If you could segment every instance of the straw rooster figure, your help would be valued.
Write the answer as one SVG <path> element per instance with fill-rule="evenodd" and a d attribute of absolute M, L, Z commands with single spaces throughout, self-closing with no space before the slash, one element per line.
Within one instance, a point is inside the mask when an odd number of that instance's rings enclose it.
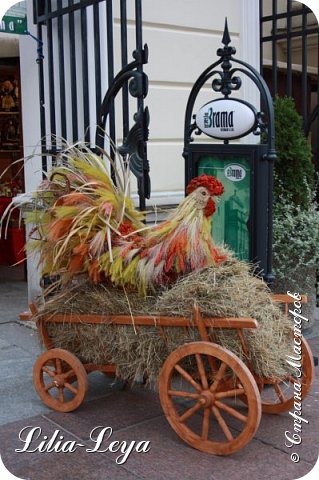
<path fill-rule="evenodd" d="M 29 221 L 36 224 L 29 247 L 40 252 L 40 263 L 42 267 L 42 274 L 59 274 L 63 282 L 67 282 L 76 275 L 86 273 L 94 283 L 109 281 L 118 286 L 122 285 L 131 287 L 143 295 L 152 290 L 176 280 L 179 276 L 209 265 L 220 263 L 226 259 L 226 255 L 217 249 L 211 238 L 211 217 L 215 210 L 215 197 L 221 196 L 224 190 L 222 183 L 212 176 L 202 175 L 192 180 L 187 188 L 188 195 L 163 223 L 150 227 L 145 227 L 143 223 L 143 214 L 137 211 L 128 195 L 128 169 L 122 166 L 122 177 L 116 171 L 117 187 L 113 182 L 103 160 L 88 150 L 84 153 L 73 147 L 68 153 L 66 161 L 52 170 L 49 180 L 44 181 L 34 196 L 36 201 L 45 199 L 45 208 L 35 210 L 29 214 Z"/>

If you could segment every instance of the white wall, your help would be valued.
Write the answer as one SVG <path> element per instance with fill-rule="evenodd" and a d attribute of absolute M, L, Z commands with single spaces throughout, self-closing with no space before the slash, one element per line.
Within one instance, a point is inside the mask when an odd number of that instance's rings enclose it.
<path fill-rule="evenodd" d="M 260 72 L 260 45 L 259 41 L 260 35 L 259 4 L 259 2 L 255 0 L 241 0 L 240 37 L 240 54 L 238 58 L 246 62 Z M 243 81 L 241 92 L 242 98 L 253 105 L 257 108 L 260 108 L 260 93 L 253 83 L 242 75 L 241 77 Z M 242 139 L 242 143 L 255 143 L 259 142 L 259 138 L 252 134 L 249 134 L 246 138 Z"/>
<path fill-rule="evenodd" d="M 34 156 L 35 151 L 40 152 L 39 143 L 41 136 L 40 129 L 39 106 L 38 67 L 36 62 L 37 54 L 37 43 L 29 36 L 21 34 L 19 38 L 20 54 L 21 97 L 22 103 L 22 121 L 23 125 L 24 157 L 32 156 L 32 158 L 25 161 L 24 169 L 25 175 L 25 186 L 26 192 L 34 191 L 42 179 L 42 164 L 40 156 Z M 29 301 L 33 300 L 39 291 L 39 276 L 36 268 L 37 262 L 33 259 L 27 259 Z M 33 19 L 32 8 L 32 2 L 28 1 L 28 18 Z M 36 36 L 36 29 L 29 19 L 28 24 L 29 31 Z M 27 234 L 31 230 L 27 227 Z"/>

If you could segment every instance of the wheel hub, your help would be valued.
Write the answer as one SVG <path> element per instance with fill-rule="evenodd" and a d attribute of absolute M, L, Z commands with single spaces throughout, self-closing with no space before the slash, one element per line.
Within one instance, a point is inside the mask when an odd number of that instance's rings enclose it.
<path fill-rule="evenodd" d="M 215 394 L 213 393 L 209 390 L 203 390 L 200 395 L 199 401 L 200 400 L 204 407 L 211 407 L 215 402 Z"/>
<path fill-rule="evenodd" d="M 60 375 L 55 375 L 55 377 L 53 379 L 53 383 L 54 383 L 56 387 L 60 387 L 64 386 L 64 380 L 62 376 Z"/>

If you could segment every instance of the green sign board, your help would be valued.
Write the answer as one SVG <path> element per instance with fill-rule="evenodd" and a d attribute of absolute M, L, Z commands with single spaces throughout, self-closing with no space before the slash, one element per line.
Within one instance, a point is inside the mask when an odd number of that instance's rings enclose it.
<path fill-rule="evenodd" d="M 225 189 L 224 193 L 218 200 L 216 211 L 213 216 L 212 227 L 212 235 L 215 243 L 218 244 L 224 243 L 230 247 L 239 259 L 248 261 L 250 258 L 250 237 L 248 223 L 250 213 L 251 191 L 250 193 L 251 177 L 251 168 L 250 164 L 245 156 L 232 155 L 222 156 L 206 154 L 200 157 L 198 164 L 198 175 L 203 173 L 214 176 L 221 181 Z"/>
<path fill-rule="evenodd" d="M 22 2 L 17 2 L 10 8 L 6 12 L 6 13 L 0 21 L 0 32 L 16 34 L 27 34 L 27 8 L 26 1 L 20 1 Z"/>
<path fill-rule="evenodd" d="M 26 34 L 27 30 L 27 16 L 21 17 L 6 15 L 2 18 L 2 19 L 0 23 L 0 32 L 19 34 Z"/>

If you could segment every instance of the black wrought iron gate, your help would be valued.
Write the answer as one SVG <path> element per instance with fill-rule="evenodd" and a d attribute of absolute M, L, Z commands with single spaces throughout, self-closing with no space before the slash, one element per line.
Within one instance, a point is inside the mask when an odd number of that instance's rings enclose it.
<path fill-rule="evenodd" d="M 149 114 L 143 103 L 148 91 L 148 79 L 142 68 L 148 59 L 148 48 L 142 42 L 142 0 L 134 0 L 134 20 L 129 22 L 130 29 L 134 29 L 135 36 L 128 36 L 127 4 L 126 0 L 33 0 L 34 14 L 34 22 L 37 26 L 40 103 L 40 112 L 43 161 L 43 167 L 46 171 L 51 156 L 56 154 L 59 149 L 59 139 L 63 138 L 72 143 L 81 140 L 89 143 L 93 147 L 104 147 L 107 136 L 114 145 L 119 141 L 123 143 L 119 150 L 125 159 L 129 159 L 129 166 L 137 178 L 141 209 L 145 208 L 145 199 L 150 197 L 149 164 L 147 158 L 147 147 Z M 130 47 L 133 52 L 133 60 L 129 62 L 129 51 Z M 122 90 L 121 100 L 116 95 Z M 132 101 L 132 97 L 136 98 L 136 107 Z M 110 154 L 114 157 L 114 151 L 110 147 Z"/>
<path fill-rule="evenodd" d="M 273 98 L 276 94 L 292 96 L 295 100 L 297 109 L 302 116 L 305 135 L 310 138 L 314 163 L 317 172 L 319 172 L 319 46 L 319 32 L 318 21 L 310 9 L 299 1 L 287 0 L 260 0 L 260 46 L 261 72 L 269 85 Z M 317 275 L 317 306 L 319 306 L 319 269 Z M 267 56 L 267 48 L 271 61 L 267 68 L 265 60 Z M 312 50 L 312 67 L 310 63 L 310 46 Z M 317 201 L 319 205 L 319 188 L 317 188 Z M 296 59 L 296 46 L 299 51 Z"/>
<path fill-rule="evenodd" d="M 311 10 L 299 1 L 287 0 L 260 0 L 260 45 L 261 73 L 267 81 L 273 97 L 277 94 L 291 96 L 295 98 L 297 108 L 303 119 L 304 130 L 307 137 L 312 131 L 312 149 L 316 170 L 319 172 L 319 123 L 319 29 L 317 20 Z M 310 46 L 312 50 L 312 60 L 313 66 L 310 65 Z M 266 64 L 267 55 L 270 60 L 269 65 Z"/>

